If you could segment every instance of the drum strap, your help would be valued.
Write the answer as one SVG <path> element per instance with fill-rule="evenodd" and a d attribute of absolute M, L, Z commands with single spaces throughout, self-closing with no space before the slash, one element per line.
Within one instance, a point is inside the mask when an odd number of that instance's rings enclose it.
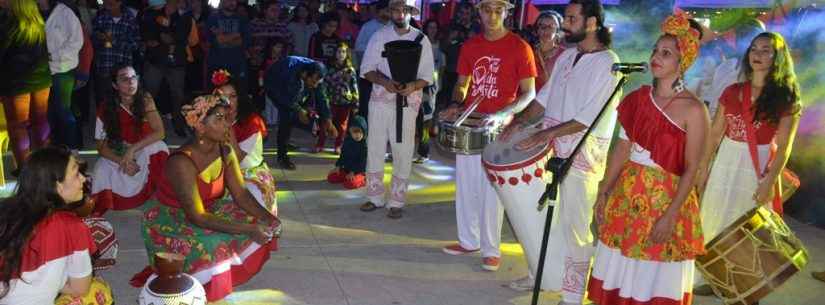
<path fill-rule="evenodd" d="M 742 102 L 742 113 L 746 128 L 746 136 L 753 165 L 758 179 L 760 179 L 765 175 L 759 165 L 759 158 L 757 148 L 757 144 L 756 133 L 754 124 L 754 115 L 751 100 L 751 87 L 747 84 L 743 84 L 740 94 Z M 782 216 L 783 208 L 778 180 L 777 181 L 774 186 L 774 194 L 772 202 L 773 210 Z M 774 144 L 772 143 L 770 160 L 772 159 L 776 148 Z M 783 179 L 780 175 L 778 179 Z"/>

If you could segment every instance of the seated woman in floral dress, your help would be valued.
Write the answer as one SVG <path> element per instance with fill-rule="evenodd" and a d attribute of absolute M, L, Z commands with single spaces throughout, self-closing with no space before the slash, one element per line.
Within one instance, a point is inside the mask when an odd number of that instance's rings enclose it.
<path fill-rule="evenodd" d="M 99 106 L 94 135 L 100 156 L 94 166 L 92 177 L 92 197 L 95 201 L 95 211 L 101 213 L 108 209 L 123 210 L 138 207 L 150 198 L 155 189 L 154 183 L 149 178 L 157 176 L 157 172 L 162 171 L 162 165 L 168 154 L 168 147 L 163 140 L 165 136 L 163 123 L 151 96 L 140 87 L 138 76 L 133 67 L 127 65 L 114 68 L 112 79 L 115 95 Z"/>
<path fill-rule="evenodd" d="M 275 181 L 267 164 L 264 159 L 263 152 L 263 143 L 267 133 L 266 123 L 260 115 L 254 112 L 254 106 L 248 98 L 238 96 L 236 84 L 227 71 L 219 70 L 213 73 L 212 80 L 216 93 L 222 96 L 229 102 L 229 120 L 232 124 L 232 130 L 228 143 L 236 153 L 240 162 L 240 167 L 244 177 L 245 186 L 255 198 L 257 202 L 277 217 L 277 190 Z"/>
<path fill-rule="evenodd" d="M 208 301 L 216 301 L 225 297 L 233 291 L 233 287 L 242 284 L 258 273 L 268 259 L 280 226 L 279 219 L 260 206 L 250 192 L 245 188 L 238 158 L 232 147 L 227 145 L 230 136 L 229 105 L 221 96 L 202 96 L 182 108 L 187 123 L 194 131 L 195 138 L 171 153 L 165 164 L 155 197 L 144 205 L 143 226 L 143 236 L 150 264 L 156 252 L 174 252 L 185 256 L 184 272 L 194 276 L 205 288 Z M 152 273 L 152 268 L 148 267 L 132 279 L 132 285 L 141 287 Z M 223 196 L 228 188 L 230 196 Z"/>

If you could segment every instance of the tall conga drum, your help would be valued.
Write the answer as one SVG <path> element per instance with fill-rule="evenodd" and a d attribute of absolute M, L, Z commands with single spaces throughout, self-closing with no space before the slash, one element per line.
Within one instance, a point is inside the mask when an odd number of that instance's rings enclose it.
<path fill-rule="evenodd" d="M 539 130 L 535 128 L 528 128 L 510 137 L 509 141 L 495 141 L 485 147 L 482 154 L 482 162 L 489 180 L 493 185 L 504 207 L 513 229 L 524 251 L 531 274 L 535 275 L 538 267 L 542 234 L 548 209 L 537 210 L 537 203 L 545 188 L 551 174 L 543 169 L 550 158 L 551 148 L 548 144 L 523 151 L 515 149 L 514 145 Z M 551 282 L 549 273 L 544 271 L 542 281 L 543 288 Z"/>
<path fill-rule="evenodd" d="M 422 47 L 419 40 L 414 41 L 404 40 L 396 40 L 385 43 L 384 50 L 381 55 L 386 58 L 390 69 L 392 80 L 404 84 L 417 80 L 418 69 Z M 403 116 L 403 108 L 407 106 L 407 102 L 406 97 L 396 93 L 396 143 L 402 142 Z"/>
<path fill-rule="evenodd" d="M 745 214 L 707 244 L 707 254 L 696 258 L 696 266 L 716 293 L 726 304 L 749 305 L 760 300 L 785 282 L 804 267 L 808 261 L 808 254 L 806 249 L 777 213 L 763 207 L 758 207 Z"/>

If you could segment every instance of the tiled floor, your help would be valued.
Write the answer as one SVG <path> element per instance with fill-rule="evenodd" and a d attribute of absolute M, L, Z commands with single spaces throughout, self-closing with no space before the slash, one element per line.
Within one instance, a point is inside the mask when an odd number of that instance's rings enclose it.
<path fill-rule="evenodd" d="M 274 253 L 261 272 L 249 282 L 236 288 L 236 293 L 216 304 L 401 305 L 530 304 L 530 293 L 513 291 L 506 287 L 509 282 L 526 275 L 526 266 L 520 247 L 506 224 L 502 234 L 502 268 L 496 273 L 482 271 L 479 256 L 454 257 L 443 254 L 439 248 L 455 240 L 456 231 L 453 201 L 454 173 L 451 159 L 437 154 L 428 164 L 414 165 L 411 180 L 410 202 L 401 220 L 390 220 L 381 212 L 363 213 L 356 208 L 364 199 L 363 189 L 351 191 L 325 183 L 325 176 L 336 158 L 329 152 L 316 155 L 298 152 L 293 156 L 299 170 L 287 172 L 272 169 L 278 178 L 280 210 L 285 226 L 280 250 Z M 137 210 L 106 214 L 114 225 L 120 242 L 120 252 L 117 265 L 102 274 L 113 287 L 118 304 L 135 304 L 138 290 L 129 286 L 128 281 L 133 274 L 141 270 L 147 262 L 140 234 L 140 214 Z M 825 269 L 825 237 L 822 230 L 790 220 L 790 224 L 809 249 L 812 260 L 806 269 L 762 301 L 761 305 L 825 305 L 825 284 L 811 279 L 809 271 Z M 542 293 L 540 304 L 556 304 L 560 296 L 555 293 Z M 696 297 L 694 305 L 722 304 L 717 298 Z M 299 146 L 310 142 L 308 133 L 298 132 L 295 141 Z M 180 143 L 180 139 L 168 139 L 172 143 Z M 268 160 L 272 165 L 274 156 L 268 155 Z"/>

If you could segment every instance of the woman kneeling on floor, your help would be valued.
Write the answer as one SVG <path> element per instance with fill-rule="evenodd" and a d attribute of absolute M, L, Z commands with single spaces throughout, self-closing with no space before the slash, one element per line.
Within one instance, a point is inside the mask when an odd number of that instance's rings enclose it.
<path fill-rule="evenodd" d="M 93 271 L 91 257 L 96 248 L 88 226 L 71 210 L 77 207 L 73 204 L 83 199 L 83 185 L 86 179 L 79 171 L 78 160 L 66 149 L 48 147 L 32 152 L 22 169 L 16 190 L 13 196 L 0 202 L 0 304 L 30 305 L 55 304 L 65 304 L 68 300 L 81 299 L 83 304 L 107 305 L 112 303 L 111 292 L 106 284 L 92 275 Z"/>
<path fill-rule="evenodd" d="M 165 164 L 164 175 L 158 179 L 158 189 L 154 199 L 144 204 L 143 235 L 150 263 L 156 252 L 171 252 L 185 255 L 184 272 L 193 276 L 205 287 L 208 301 L 217 301 L 229 295 L 235 286 L 242 284 L 258 273 L 274 248 L 280 227 L 279 219 L 260 206 L 245 187 L 237 155 L 228 143 L 231 129 L 228 103 L 220 96 L 203 96 L 195 99 L 193 103 L 182 108 L 187 123 L 197 137 L 172 153 Z M 148 267 L 132 279 L 132 286 L 142 286 L 153 271 Z M 225 188 L 229 190 L 231 197 L 224 197 Z"/>

